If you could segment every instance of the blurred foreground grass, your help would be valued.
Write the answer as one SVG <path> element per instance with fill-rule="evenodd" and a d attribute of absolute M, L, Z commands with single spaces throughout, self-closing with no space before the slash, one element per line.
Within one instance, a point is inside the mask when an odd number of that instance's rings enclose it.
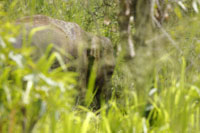
<path fill-rule="evenodd" d="M 95 21 L 101 25 L 104 19 L 98 19 L 98 16 L 102 16 L 103 11 L 96 15 L 97 18 L 91 18 L 90 14 L 83 9 L 82 2 L 78 1 L 74 2 L 70 0 L 67 3 L 59 1 L 52 3 L 49 1 L 30 1 L 25 5 L 24 1 L 15 0 L 11 2 L 7 1 L 0 1 L 0 98 L 0 132 L 14 132 L 18 133 L 25 132 L 62 132 L 67 133 L 106 132 L 110 133 L 115 132 L 128 132 L 139 133 L 143 132 L 162 133 L 182 133 L 187 132 L 192 133 L 196 133 L 200 132 L 200 71 L 199 65 L 200 43 L 199 37 L 200 35 L 199 27 L 200 17 L 197 15 L 182 19 L 174 25 L 167 28 L 168 31 L 177 44 L 178 50 L 164 41 L 159 41 L 160 44 L 165 43 L 168 45 L 166 54 L 162 55 L 157 61 L 153 73 L 150 77 L 146 79 L 146 83 L 150 83 L 147 93 L 138 95 L 137 89 L 147 89 L 145 88 L 135 88 L 133 77 L 131 70 L 132 65 L 131 62 L 127 63 L 122 61 L 118 63 L 113 79 L 113 89 L 119 94 L 119 98 L 113 97 L 107 105 L 103 105 L 102 108 L 94 112 L 88 108 L 76 105 L 76 81 L 77 73 L 65 71 L 61 68 L 49 71 L 51 66 L 58 53 L 52 53 L 49 59 L 46 58 L 51 48 L 47 49 L 46 54 L 36 62 L 32 60 L 31 55 L 33 54 L 34 48 L 24 45 L 22 49 L 14 49 L 11 44 L 14 39 L 20 30 L 10 22 L 21 16 L 35 14 L 39 13 L 69 21 L 73 21 L 78 23 L 84 28 L 95 32 L 99 30 L 101 34 L 111 37 L 115 43 L 119 39 L 109 26 L 101 27 L 95 29 Z M 95 1 L 91 1 L 90 6 L 91 10 L 95 10 Z M 110 16 L 115 22 L 111 12 Z"/>

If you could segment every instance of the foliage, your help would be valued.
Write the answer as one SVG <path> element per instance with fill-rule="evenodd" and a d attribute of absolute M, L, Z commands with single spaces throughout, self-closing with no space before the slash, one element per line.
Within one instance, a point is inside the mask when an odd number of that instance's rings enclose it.
<path fill-rule="evenodd" d="M 10 0 L 8 1 L 0 1 L 0 132 L 59 132 L 75 132 L 79 133 L 94 132 L 132 132 L 136 133 L 145 132 L 182 133 L 187 132 L 196 133 L 200 131 L 200 108 L 199 104 L 200 100 L 199 59 L 200 50 L 199 43 L 199 24 L 200 16 L 193 11 L 185 13 L 180 7 L 174 6 L 174 13 L 171 20 L 165 23 L 163 27 L 169 36 L 163 38 L 163 32 L 155 35 L 149 42 L 155 42 L 157 50 L 152 54 L 158 58 L 147 58 L 148 62 L 141 61 L 142 57 L 138 59 L 139 64 L 133 64 L 133 60 L 128 62 L 119 55 L 115 73 L 112 80 L 112 84 L 113 89 L 116 93 L 107 104 L 102 102 L 102 108 L 94 112 L 89 108 L 78 105 L 76 105 L 76 82 L 77 73 L 67 71 L 61 67 L 52 70 L 51 67 L 55 59 L 59 57 L 59 53 L 55 53 L 49 54 L 52 46 L 50 45 L 43 56 L 36 61 L 32 58 L 34 53 L 34 48 L 25 43 L 21 49 L 17 49 L 13 48 L 12 43 L 19 32 L 19 27 L 14 26 L 13 21 L 22 16 L 34 14 L 42 14 L 69 21 L 73 21 L 82 26 L 85 30 L 110 37 L 116 44 L 120 39 L 118 35 L 116 12 L 118 6 L 115 0 L 110 0 L 106 4 L 104 0 L 88 0 L 84 1 L 80 0 L 70 0 L 66 1 L 56 0 L 34 0 L 30 1 L 26 0 Z M 145 88 L 136 88 L 135 81 L 140 79 L 145 81 Z M 149 69 L 150 65 L 153 69 L 144 80 L 143 75 L 144 69 Z M 133 75 L 132 67 L 137 67 L 138 76 Z M 183 1 L 186 7 L 191 7 L 192 1 L 190 0 L 189 2 Z M 140 56 L 148 55 L 148 48 L 145 52 L 141 49 Z M 166 47 L 160 48 L 161 44 Z"/>

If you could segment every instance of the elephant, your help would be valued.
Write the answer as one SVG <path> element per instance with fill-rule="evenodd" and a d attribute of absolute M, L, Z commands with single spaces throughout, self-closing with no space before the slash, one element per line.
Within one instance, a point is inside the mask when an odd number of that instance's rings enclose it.
<path fill-rule="evenodd" d="M 47 16 L 41 15 L 36 15 L 32 16 L 27 16 L 17 20 L 15 24 L 19 25 L 26 30 L 25 35 L 27 39 L 31 32 L 35 30 L 34 34 L 32 36 L 30 43 L 31 45 L 36 47 L 36 53 L 35 58 L 37 59 L 43 54 L 44 54 L 49 44 L 53 44 L 52 51 L 56 51 L 62 53 L 65 64 L 69 63 L 74 64 L 69 69 L 69 71 L 75 71 L 79 73 L 79 78 L 78 76 L 80 82 L 78 86 L 79 96 L 80 101 L 83 101 L 84 97 L 86 93 L 89 81 L 90 74 L 93 66 L 96 66 L 96 78 L 95 83 L 96 93 L 93 101 L 96 107 L 100 109 L 101 98 L 109 99 L 112 93 L 111 88 L 108 88 L 116 63 L 114 55 L 114 51 L 113 46 L 109 38 L 101 36 L 94 35 L 91 33 L 85 31 L 77 24 L 72 22 L 68 22 L 52 18 Z M 16 42 L 14 44 L 14 48 L 21 48 L 23 40 L 23 33 L 19 33 L 21 34 L 16 38 Z M 59 62 L 55 63 L 55 67 L 59 66 Z"/>

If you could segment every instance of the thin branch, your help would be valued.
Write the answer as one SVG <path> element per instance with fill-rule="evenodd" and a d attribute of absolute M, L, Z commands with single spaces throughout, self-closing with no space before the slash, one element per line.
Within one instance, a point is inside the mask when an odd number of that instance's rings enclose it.
<path fill-rule="evenodd" d="M 133 22 L 133 17 L 132 15 L 129 19 L 128 32 L 128 42 L 129 48 L 130 56 L 132 59 L 135 55 L 135 51 L 134 44 L 132 38 L 131 29 L 131 25 Z"/>
<path fill-rule="evenodd" d="M 152 18 L 155 23 L 158 27 L 158 29 L 159 27 L 161 31 L 164 35 L 164 36 L 168 37 L 167 38 L 176 49 L 181 53 L 182 53 L 182 52 L 179 47 L 175 41 L 176 40 L 173 40 L 171 36 L 170 37 L 170 33 L 169 35 L 168 33 L 161 25 L 156 19 L 153 15 Z"/>

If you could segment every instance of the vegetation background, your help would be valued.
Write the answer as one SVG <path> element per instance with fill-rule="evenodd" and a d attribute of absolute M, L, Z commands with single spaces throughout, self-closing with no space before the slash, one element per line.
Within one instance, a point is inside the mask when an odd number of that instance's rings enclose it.
<path fill-rule="evenodd" d="M 200 59 L 200 19 L 199 12 L 200 0 L 154 0 L 146 2 L 143 0 L 2 0 L 0 2 L 0 132 L 18 133 L 37 132 L 50 132 L 79 133 L 94 132 L 123 133 L 121 132 L 145 133 L 149 132 L 154 133 L 196 133 L 200 132 Z M 57 55 L 53 54 L 48 59 L 47 56 L 51 48 L 50 46 L 44 55 L 35 64 L 30 57 L 33 47 L 24 47 L 21 49 L 14 49 L 11 44 L 19 33 L 19 28 L 14 25 L 15 20 L 24 16 L 28 16 L 36 14 L 42 14 L 66 21 L 75 22 L 80 25 L 83 29 L 98 35 L 102 35 L 110 38 L 114 45 L 117 62 L 115 72 L 112 78 L 112 84 L 113 96 L 107 104 L 103 103 L 101 109 L 94 111 L 90 108 L 78 105 L 76 105 L 76 72 L 63 71 L 60 67 L 50 72 L 48 71 Z M 131 49 L 132 42 L 135 49 Z M 131 59 L 130 60 L 130 56 L 135 56 Z"/>

